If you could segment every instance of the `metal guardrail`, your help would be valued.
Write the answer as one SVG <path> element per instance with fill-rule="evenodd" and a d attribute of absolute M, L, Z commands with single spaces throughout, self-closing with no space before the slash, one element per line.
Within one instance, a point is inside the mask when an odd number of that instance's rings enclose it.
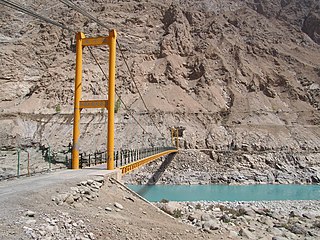
<path fill-rule="evenodd" d="M 3 180 L 24 176 L 29 176 L 40 173 L 49 172 L 52 170 L 67 168 L 71 168 L 71 153 L 70 148 L 64 151 L 53 151 L 50 147 L 40 146 L 37 156 L 31 154 L 26 150 L 17 149 L 16 154 L 17 160 L 16 169 L 13 168 L 11 172 L 4 175 L 0 175 L 0 181 Z M 123 149 L 114 151 L 114 166 L 121 169 L 122 173 L 128 172 L 140 166 L 160 157 L 177 151 L 177 149 L 173 147 L 152 147 L 154 148 L 130 149 Z M 80 154 L 79 168 L 89 167 L 107 162 L 107 151 L 97 151 L 89 154 L 85 152 L 81 153 Z M 38 165 L 34 165 L 34 158 L 43 160 L 42 165 L 38 170 Z"/>
<path fill-rule="evenodd" d="M 5 163 L 8 165 L 6 172 L 0 172 L 0 181 L 9 179 L 18 178 L 24 176 L 30 176 L 47 172 L 54 170 L 61 169 L 69 167 L 71 160 L 71 153 L 68 149 L 61 151 L 54 151 L 48 146 L 40 145 L 39 148 L 33 148 L 32 150 L 27 148 L 19 148 L 11 150 L 5 151 L 3 158 L 8 158 L 7 162 L 8 161 L 12 160 L 12 164 Z"/>
<path fill-rule="evenodd" d="M 147 154 L 141 156 L 140 159 L 130 161 L 124 165 L 123 165 L 119 167 L 121 170 L 122 174 L 124 174 L 129 172 L 135 169 L 152 161 L 161 157 L 169 154 L 178 152 L 178 149 L 171 147 L 163 147 L 165 148 L 160 148 L 159 151 L 154 152 L 152 150 L 147 152 Z"/>
<path fill-rule="evenodd" d="M 153 148 L 131 149 L 123 149 L 115 151 L 114 152 L 114 166 L 117 168 L 124 166 L 137 161 L 169 150 L 176 150 L 176 148 L 172 147 L 153 147 Z M 107 152 L 105 151 L 95 151 L 97 152 L 86 154 L 88 153 L 80 153 L 80 157 L 79 166 L 80 168 L 93 166 L 94 165 L 105 163 L 107 162 Z"/>

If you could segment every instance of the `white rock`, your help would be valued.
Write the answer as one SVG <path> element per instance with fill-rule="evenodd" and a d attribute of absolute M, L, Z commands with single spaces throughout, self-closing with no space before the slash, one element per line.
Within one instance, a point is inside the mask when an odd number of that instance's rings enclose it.
<path fill-rule="evenodd" d="M 104 177 L 98 177 L 94 179 L 96 182 L 103 183 L 104 181 Z"/>
<path fill-rule="evenodd" d="M 84 185 L 87 185 L 87 181 L 82 181 L 81 180 L 80 185 L 86 186 Z"/>
<path fill-rule="evenodd" d="M 34 217 L 35 216 L 35 212 L 34 212 L 30 210 L 29 209 L 26 213 L 26 216 L 30 217 Z"/>
<path fill-rule="evenodd" d="M 123 206 L 119 203 L 115 202 L 114 205 L 115 207 L 121 210 L 123 209 Z"/>
<path fill-rule="evenodd" d="M 32 219 L 28 219 L 26 222 L 26 224 L 31 225 L 31 224 L 35 224 L 36 222 L 36 220 Z"/>
<path fill-rule="evenodd" d="M 204 222 L 202 227 L 205 229 L 216 230 L 218 230 L 220 226 L 219 225 L 217 222 L 211 219 L 208 221 L 206 221 Z"/>
<path fill-rule="evenodd" d="M 95 182 L 93 181 L 95 180 L 90 179 L 88 181 L 87 179 L 87 183 L 90 185 Z"/>
<path fill-rule="evenodd" d="M 105 210 L 109 212 L 113 211 L 112 210 L 112 208 L 108 207 L 106 207 Z"/>
<path fill-rule="evenodd" d="M 203 221 L 207 221 L 211 220 L 211 216 L 209 214 L 205 213 L 201 215 L 201 220 Z"/>

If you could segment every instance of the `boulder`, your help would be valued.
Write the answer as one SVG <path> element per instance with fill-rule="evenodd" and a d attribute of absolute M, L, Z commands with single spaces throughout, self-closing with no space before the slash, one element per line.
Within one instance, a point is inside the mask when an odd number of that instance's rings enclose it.
<path fill-rule="evenodd" d="M 239 232 L 239 235 L 248 239 L 255 239 L 255 237 L 249 230 L 242 228 L 241 228 Z"/>
<path fill-rule="evenodd" d="M 180 205 L 178 203 L 174 202 L 169 202 L 167 203 L 162 206 L 162 210 L 167 213 L 171 215 L 175 215 L 174 214 L 177 209 L 180 209 Z"/>
<path fill-rule="evenodd" d="M 216 221 L 212 219 L 209 220 L 204 222 L 202 226 L 203 229 L 216 230 L 218 230 L 220 227 L 219 223 Z"/>
<path fill-rule="evenodd" d="M 114 205 L 116 208 L 122 210 L 124 207 L 119 203 L 115 202 Z"/>

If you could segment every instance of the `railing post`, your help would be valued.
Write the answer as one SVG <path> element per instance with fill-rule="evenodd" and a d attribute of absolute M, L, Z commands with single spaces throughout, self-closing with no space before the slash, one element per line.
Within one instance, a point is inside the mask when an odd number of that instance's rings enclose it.
<path fill-rule="evenodd" d="M 128 158 L 130 164 L 132 160 L 131 157 L 131 150 L 129 148 L 128 153 Z"/>
<path fill-rule="evenodd" d="M 18 156 L 17 171 L 17 176 L 19 179 L 20 175 L 20 150 L 19 148 L 17 152 Z"/>
<path fill-rule="evenodd" d="M 122 148 L 120 151 L 120 163 L 122 167 L 123 165 L 123 159 Z"/>
<path fill-rule="evenodd" d="M 179 146 L 179 142 L 178 133 L 178 129 L 176 129 L 176 147 L 178 150 Z"/>
<path fill-rule="evenodd" d="M 80 164 L 79 165 L 82 170 L 83 159 L 83 155 L 84 154 L 80 153 Z"/>
<path fill-rule="evenodd" d="M 51 155 L 50 150 L 50 145 L 48 145 L 48 158 L 49 166 L 49 170 L 51 170 L 51 162 L 50 153 Z"/>
<path fill-rule="evenodd" d="M 30 176 L 30 154 L 28 150 L 27 152 L 28 156 L 28 160 L 27 167 L 28 176 Z"/>
<path fill-rule="evenodd" d="M 130 162 L 133 162 L 132 151 L 132 149 L 130 149 Z"/>
<path fill-rule="evenodd" d="M 128 163 L 130 163 L 130 150 L 126 150 L 127 160 Z"/>
<path fill-rule="evenodd" d="M 65 156 L 65 164 L 67 168 L 69 168 L 68 155 L 67 153 Z"/>

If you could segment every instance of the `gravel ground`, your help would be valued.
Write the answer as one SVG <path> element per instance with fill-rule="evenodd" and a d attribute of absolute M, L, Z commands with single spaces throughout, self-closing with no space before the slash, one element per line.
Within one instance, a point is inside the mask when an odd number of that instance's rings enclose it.
<path fill-rule="evenodd" d="M 179 202 L 157 203 L 159 207 L 170 214 L 178 216 L 186 223 L 192 225 L 209 233 L 213 236 L 223 235 L 237 239 L 271 239 L 275 240 L 288 239 L 320 239 L 320 201 L 272 201 L 250 202 L 211 202 L 206 201 L 202 202 Z"/>

